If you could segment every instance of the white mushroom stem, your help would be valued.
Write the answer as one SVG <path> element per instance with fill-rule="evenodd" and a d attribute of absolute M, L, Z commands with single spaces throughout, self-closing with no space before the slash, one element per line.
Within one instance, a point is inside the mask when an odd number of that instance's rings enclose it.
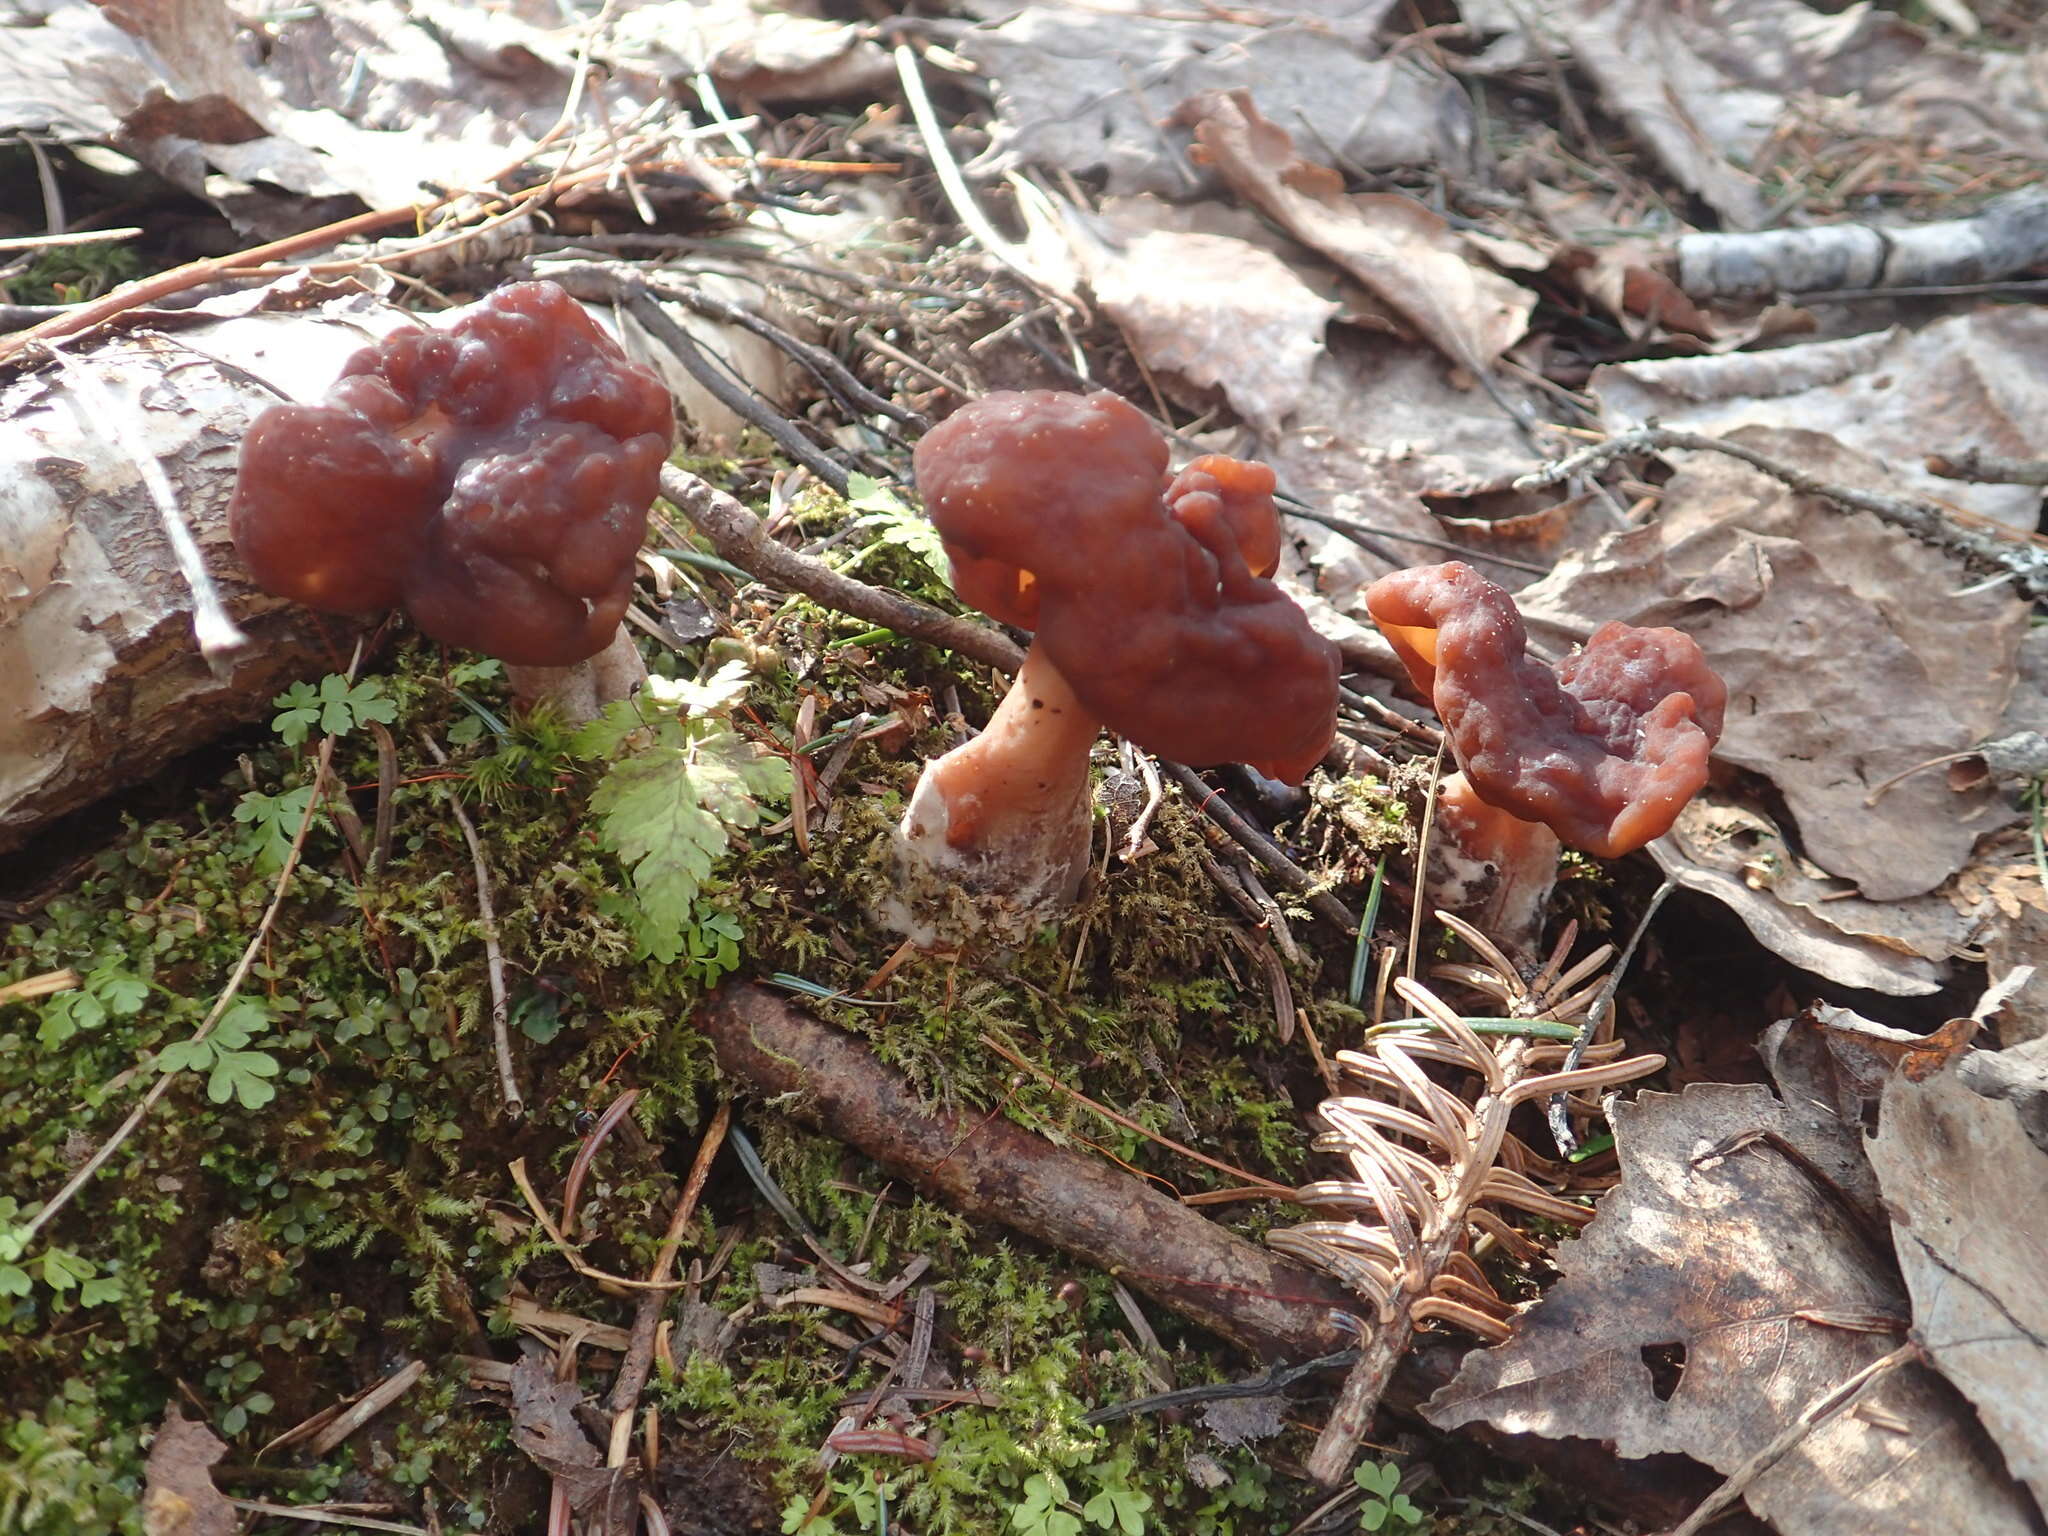
<path fill-rule="evenodd" d="M 1435 816 L 1436 858 L 1441 874 L 1442 904 L 1471 918 L 1495 943 L 1520 960 L 1533 956 L 1539 948 L 1547 901 L 1555 882 L 1562 846 L 1556 835 L 1543 824 L 1527 821 L 1482 800 L 1461 771 L 1442 779 Z"/>
<path fill-rule="evenodd" d="M 930 910 L 932 894 L 946 887 L 958 888 L 978 908 L 999 940 L 1011 941 L 1073 904 L 1088 869 L 1092 827 L 1088 754 L 1101 726 L 1035 644 L 987 727 L 973 740 L 925 766 L 898 831 L 906 904 L 912 913 Z M 923 942 L 922 924 L 904 923 Z"/>
<path fill-rule="evenodd" d="M 603 652 L 566 668 L 506 665 L 506 679 L 515 698 L 523 707 L 550 704 L 569 725 L 579 725 L 597 717 L 610 702 L 631 697 L 635 688 L 648 677 L 645 663 L 623 623 Z"/>

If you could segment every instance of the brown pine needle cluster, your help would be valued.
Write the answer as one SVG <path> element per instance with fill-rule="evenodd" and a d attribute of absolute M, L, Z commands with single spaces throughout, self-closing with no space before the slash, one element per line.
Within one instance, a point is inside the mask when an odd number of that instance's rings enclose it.
<path fill-rule="evenodd" d="M 1622 1042 L 1591 1040 L 1572 1058 L 1580 1032 L 1598 1035 L 1591 1016 L 1613 949 L 1605 945 L 1565 970 L 1575 929 L 1566 932 L 1545 966 L 1530 981 L 1478 930 L 1448 914 L 1437 914 L 1483 962 L 1443 967 L 1437 974 L 1494 1002 L 1499 1014 L 1480 1019 L 1458 1012 L 1429 988 L 1403 977 L 1395 988 L 1416 1015 L 1372 1029 L 1362 1050 L 1338 1052 L 1336 1063 L 1353 1090 L 1324 1101 L 1318 1149 L 1344 1157 L 1350 1174 L 1302 1186 L 1296 1200 L 1329 1216 L 1270 1234 L 1271 1246 L 1333 1274 L 1370 1303 L 1362 1350 L 1309 1464 L 1312 1475 L 1330 1484 L 1340 1480 L 1416 1327 L 1428 1321 L 1454 1324 L 1493 1344 L 1507 1339 L 1514 1308 L 1497 1293 L 1476 1259 L 1489 1242 L 1524 1259 L 1539 1251 L 1504 1214 L 1517 1211 L 1583 1226 L 1592 1212 L 1554 1193 L 1564 1169 L 1537 1156 L 1508 1130 L 1516 1107 L 1562 1095 L 1594 1093 L 1661 1069 L 1663 1057 L 1625 1057 Z"/>

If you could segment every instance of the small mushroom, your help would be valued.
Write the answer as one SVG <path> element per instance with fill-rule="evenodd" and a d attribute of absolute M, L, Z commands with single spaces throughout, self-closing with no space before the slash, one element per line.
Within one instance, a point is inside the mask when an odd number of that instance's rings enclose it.
<path fill-rule="evenodd" d="M 948 550 L 957 592 L 987 614 L 1036 633 L 1015 683 L 979 737 L 926 766 L 899 830 L 907 897 L 898 925 L 924 940 L 934 933 L 930 912 L 953 909 L 952 929 L 975 927 L 1012 942 L 1074 901 L 1087 868 L 1090 833 L 1088 753 L 1102 725 L 1161 757 L 1196 766 L 1238 761 L 1297 784 L 1328 748 L 1334 732 L 1338 654 L 1269 578 L 1281 547 L 1269 468 L 1211 455 L 1170 476 L 1166 441 L 1137 410 L 1111 393 L 997 393 L 967 406 L 925 436 L 914 457 L 918 484 Z"/>
<path fill-rule="evenodd" d="M 275 405 L 255 420 L 244 442 L 228 521 L 237 550 L 258 584 L 274 594 L 335 612 L 403 605 L 426 635 L 504 659 L 517 694 L 561 697 L 572 715 L 590 713 L 645 674 L 619 623 L 631 598 L 635 558 L 675 427 L 669 396 L 653 373 L 628 361 L 616 344 L 559 285 L 537 281 L 507 284 L 442 327 L 399 332 L 353 356 L 321 406 Z"/>
<path fill-rule="evenodd" d="M 1461 561 L 1394 572 L 1367 588 L 1366 607 L 1442 720 L 1459 770 L 1441 786 L 1438 824 L 1447 835 L 1450 872 L 1469 892 L 1491 883 L 1480 917 L 1497 939 L 1525 951 L 1534 946 L 1561 843 L 1604 858 L 1620 857 L 1663 834 L 1706 780 L 1710 753 L 1721 732 L 1727 691 L 1693 640 L 1678 630 L 1606 623 L 1554 670 L 1526 654 L 1527 631 L 1510 595 Z"/>

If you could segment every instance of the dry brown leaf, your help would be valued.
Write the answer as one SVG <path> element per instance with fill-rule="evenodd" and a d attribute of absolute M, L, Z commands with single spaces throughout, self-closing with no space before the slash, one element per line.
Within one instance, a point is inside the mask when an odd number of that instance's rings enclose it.
<path fill-rule="evenodd" d="M 1657 525 L 1613 535 L 1517 595 L 1539 638 L 1573 643 L 1603 620 L 1676 625 L 1694 636 L 1731 691 L 1728 722 L 1715 758 L 1768 779 L 1784 796 L 1806 858 L 1880 902 L 1933 890 L 1966 864 L 1978 840 L 2010 819 L 2010 809 L 1986 788 L 1954 793 L 1939 774 L 1909 775 L 1870 806 L 1865 799 L 1883 781 L 1934 756 L 1966 749 L 1991 734 L 2013 684 L 2014 659 L 2030 610 L 2002 589 L 1955 595 L 1967 575 L 1953 560 L 1864 514 L 1848 514 L 1719 455 L 1700 455 L 1667 484 Z M 1836 481 L 1883 484 L 1884 471 L 1818 434 L 1750 430 L 1734 439 Z"/>
<path fill-rule="evenodd" d="M 624 1468 L 606 1468 L 603 1455 L 577 1422 L 573 1412 L 582 1395 L 574 1381 L 556 1381 L 546 1359 L 528 1353 L 513 1366 L 511 1375 L 512 1419 L 511 1437 L 515 1445 L 564 1487 L 573 1510 L 582 1515 L 606 1504 L 632 1510 L 637 1480 Z"/>
<path fill-rule="evenodd" d="M 1802 968 L 1839 984 L 1899 996 L 1925 995 L 1939 990 L 1948 976 L 1950 959 L 1964 952 L 1977 931 L 1973 912 L 1958 912 L 1945 892 L 1877 903 L 1861 897 L 1849 883 L 1803 867 L 1778 828 L 1759 808 L 1711 787 L 1683 809 L 1670 834 L 1649 846 L 1652 854 L 1674 884 L 1711 897 L 1731 909 L 1765 947 Z"/>
<path fill-rule="evenodd" d="M 1890 490 L 1932 497 L 2031 531 L 2040 507 L 2038 488 L 1972 484 L 1933 477 L 1921 462 L 1930 453 L 1954 456 L 1968 448 L 2018 458 L 2048 457 L 2048 409 L 2044 409 L 2040 358 L 2048 351 L 2048 311 L 2017 306 L 1993 306 L 1935 322 L 1917 331 L 1891 330 L 1855 337 L 1724 356 L 1665 359 L 1609 365 L 1596 370 L 1591 385 L 1607 430 L 1621 431 L 1654 417 L 1662 425 L 1723 435 L 1742 425 L 1762 425 L 1828 432 L 1849 447 L 1886 461 Z"/>
<path fill-rule="evenodd" d="M 1234 191 L 1267 213 L 1286 230 L 1351 273 L 1416 327 L 1419 333 L 1454 362 L 1474 372 L 1485 372 L 1525 331 L 1535 300 L 1531 291 L 1470 261 L 1463 245 L 1441 217 L 1411 199 L 1393 194 L 1344 195 L 1338 175 L 1299 156 L 1287 131 L 1265 118 L 1246 91 L 1208 93 L 1184 103 L 1179 118 L 1194 124 L 1197 157 L 1214 166 Z"/>
<path fill-rule="evenodd" d="M 1501 490 L 1538 461 L 1538 454 L 1507 413 L 1484 391 L 1457 387 L 1453 365 L 1437 353 L 1393 337 L 1339 327 L 1329 334 L 1324 355 L 1315 362 L 1295 414 L 1278 435 L 1261 444 L 1294 492 L 1315 502 L 1364 478 L 1408 495 L 1455 499 Z M 1512 384 L 1502 383 L 1503 397 L 1526 402 L 1527 397 Z M 1443 529 L 1424 526 L 1423 530 L 1441 538 Z"/>
<path fill-rule="evenodd" d="M 2048 1232 L 2048 1154 L 2028 1138 L 2014 1104 L 1978 1095 L 1953 1071 L 1916 1081 L 1901 1075 L 1884 1088 L 1878 1133 L 1867 1149 L 1892 1216 L 1897 1255 L 1913 1300 L 1915 1332 L 1943 1373 L 1970 1399 L 2009 1467 L 2041 1499 L 2048 1500 L 2048 1299 L 2042 1243 Z"/>
<path fill-rule="evenodd" d="M 1808 1103 L 1786 1104 L 1763 1087 L 1704 1084 L 1618 1106 L 1613 1121 L 1624 1182 L 1603 1199 L 1593 1224 L 1557 1251 L 1562 1280 L 1522 1319 L 1516 1338 L 1495 1349 L 1476 1351 L 1423 1412 L 1442 1429 L 1482 1420 L 1506 1432 L 1609 1440 L 1624 1458 L 1679 1452 L 1731 1473 L 1785 1429 L 1802 1409 L 1894 1348 L 1907 1321 L 1906 1296 L 1886 1250 L 1880 1217 L 1825 1171 L 1861 1161 L 1859 1132 Z M 1748 1488 L 1749 1506 L 1786 1536 L 1867 1536 L 1874 1531 L 2024 1532 L 2032 1529 L 2029 1501 L 1983 1447 L 1969 1405 L 1932 1369 L 1909 1363 L 1867 1390 L 1855 1411 L 1828 1418 Z"/>
<path fill-rule="evenodd" d="M 1377 59 L 1373 33 L 1391 0 L 1335 0 L 1322 6 L 1261 6 L 1256 16 L 1239 19 L 1218 8 L 1145 15 L 1159 8 L 1097 3 L 1006 5 L 999 23 L 966 32 L 954 46 L 994 81 L 997 118 L 991 149 L 973 168 L 995 172 L 1026 161 L 1083 175 L 1104 174 L 1110 194 L 1147 193 L 1184 200 L 1213 187 L 1213 177 L 1187 159 L 1188 133 L 1170 122 L 1181 101 L 1200 92 L 1253 86 L 1267 111 L 1300 130 L 1324 163 L 1374 167 L 1413 165 L 1463 166 L 1469 160 L 1474 132 L 1469 103 L 1455 82 L 1417 58 Z"/>
<path fill-rule="evenodd" d="M 1071 247 L 1100 305 L 1121 326 L 1135 353 L 1148 367 L 1178 375 L 1201 388 L 1220 388 L 1237 412 L 1264 433 L 1272 433 L 1300 403 L 1316 361 L 1323 351 L 1325 328 L 1342 305 L 1316 292 L 1287 261 L 1270 249 L 1233 235 L 1180 228 L 1180 211 L 1152 198 L 1121 200 L 1099 219 L 1063 203 L 1057 206 Z"/>
<path fill-rule="evenodd" d="M 145 1536 L 233 1536 L 240 1530 L 240 1516 L 232 1504 L 215 1488 L 210 1470 L 229 1449 L 203 1422 L 187 1420 L 173 1407 L 155 1436 L 146 1464 L 142 1511 Z"/>

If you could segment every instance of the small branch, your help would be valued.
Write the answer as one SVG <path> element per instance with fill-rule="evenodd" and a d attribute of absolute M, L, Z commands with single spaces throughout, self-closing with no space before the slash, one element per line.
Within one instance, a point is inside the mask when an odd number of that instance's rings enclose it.
<path fill-rule="evenodd" d="M 1328 1317 L 1350 1300 L 1336 1283 L 1263 1251 L 1132 1176 L 1075 1148 L 1056 1146 L 997 1114 L 941 1111 L 920 1103 L 912 1085 L 863 1044 L 757 986 L 729 984 L 695 1015 L 726 1074 L 764 1097 L 791 1096 L 792 1110 L 975 1221 L 998 1221 L 1094 1264 L 1176 1312 L 1261 1356 L 1297 1359 L 1325 1355 L 1344 1341 Z"/>
<path fill-rule="evenodd" d="M 1647 425 L 1625 432 L 1551 463 L 1512 482 L 1515 490 L 1534 490 L 1550 486 L 1617 458 L 1671 450 L 1714 452 L 1730 456 L 1782 482 L 1796 492 L 1822 497 L 1844 507 L 1867 512 L 1920 540 L 1965 559 L 2011 573 L 2017 586 L 2036 601 L 2048 600 L 2048 549 L 2030 544 L 2017 530 L 2002 535 L 1992 531 L 1997 525 L 1963 525 L 1944 509 L 1919 499 L 1870 492 L 1829 482 L 1740 444 L 1696 432 Z"/>
<path fill-rule="evenodd" d="M 1925 460 L 1925 467 L 1932 474 L 1944 478 L 1977 483 L 2048 487 L 2048 459 L 2021 459 L 1993 454 L 1972 448 L 1956 456 L 1930 455 Z"/>
<path fill-rule="evenodd" d="M 668 1296 L 665 1290 L 647 1290 L 638 1301 L 626 1351 L 609 1400 L 614 1420 L 613 1441 L 619 1441 L 619 1425 L 630 1423 L 651 1372 L 655 1331 Z M 684 1234 L 693 1220 L 715 1157 L 724 1143 L 733 1117 L 729 1100 L 721 1103 L 701 1140 L 693 1165 L 669 1222 L 648 1279 L 658 1286 L 668 1281 Z"/>
<path fill-rule="evenodd" d="M 453 791 L 445 791 L 446 802 L 464 837 L 472 857 L 478 900 L 479 925 L 485 944 L 488 981 L 492 999 L 493 1042 L 503 1106 L 509 1116 L 520 1117 L 525 1107 L 516 1079 L 509 1038 L 509 1004 L 503 959 L 485 856 L 475 826 Z M 436 765 L 446 765 L 448 757 L 430 735 L 421 730 L 420 739 Z"/>
<path fill-rule="evenodd" d="M 735 499 L 688 472 L 671 465 L 661 470 L 661 492 L 712 545 L 716 553 L 767 586 L 804 594 L 824 606 L 1014 674 L 1022 664 L 1024 651 L 998 631 L 968 619 L 954 617 L 890 590 L 868 586 L 773 540 L 764 531 L 760 519 Z"/>

